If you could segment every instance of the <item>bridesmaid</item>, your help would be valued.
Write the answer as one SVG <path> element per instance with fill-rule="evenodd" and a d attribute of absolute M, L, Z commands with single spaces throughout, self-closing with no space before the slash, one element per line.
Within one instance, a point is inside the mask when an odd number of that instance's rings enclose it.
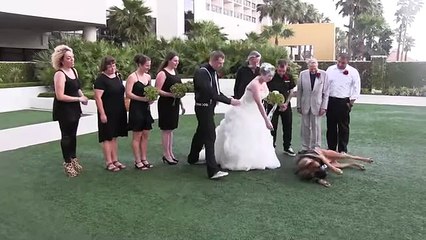
<path fill-rule="evenodd" d="M 136 169 L 142 170 L 146 170 L 154 166 L 147 161 L 147 151 L 149 135 L 152 128 L 153 119 L 150 110 L 150 104 L 152 104 L 145 96 L 144 91 L 145 87 L 150 86 L 151 80 L 151 76 L 147 73 L 150 69 L 151 65 L 151 58 L 141 54 L 134 57 L 134 61 L 137 66 L 137 70 L 131 74 L 129 76 L 126 82 L 126 96 L 130 98 L 129 117 L 129 128 L 133 133 L 132 147 L 134 156 L 134 165 Z"/>
<path fill-rule="evenodd" d="M 127 167 L 118 161 L 118 148 L 117 137 L 122 136 L 127 136 L 127 115 L 125 107 L 124 96 L 125 89 L 123 85 L 122 79 L 118 76 L 114 57 L 108 56 L 103 58 L 100 66 L 101 73 L 95 81 L 94 86 L 95 97 L 98 113 L 98 135 L 99 141 L 102 145 L 106 166 L 106 170 L 116 172 Z"/>
<path fill-rule="evenodd" d="M 159 127 L 162 131 L 162 138 L 163 154 L 162 161 L 170 165 L 176 165 L 178 162 L 173 153 L 173 130 L 178 127 L 180 99 L 176 99 L 170 90 L 171 86 L 177 83 L 181 83 L 181 79 L 178 75 L 176 69 L 179 63 L 179 58 L 175 52 L 169 52 L 160 66 L 156 79 L 156 87 L 159 91 L 160 96 L 158 102 L 158 115 Z"/>
<path fill-rule="evenodd" d="M 63 164 L 65 173 L 70 177 L 76 177 L 83 168 L 80 164 L 76 156 L 77 137 L 77 130 L 82 111 L 79 103 L 87 105 L 88 99 L 81 90 L 81 85 L 77 71 L 74 67 L 74 57 L 73 50 L 69 47 L 65 45 L 60 45 L 55 48 L 51 57 L 52 59 L 52 66 L 56 71 L 54 77 L 54 87 L 55 95 L 53 105 L 53 120 L 58 121 L 61 133 L 61 139 L 60 143 L 64 162 Z"/>

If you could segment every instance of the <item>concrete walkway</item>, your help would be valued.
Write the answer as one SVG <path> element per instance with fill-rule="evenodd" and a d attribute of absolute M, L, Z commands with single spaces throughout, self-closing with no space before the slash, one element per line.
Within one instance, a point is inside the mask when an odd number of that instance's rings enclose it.
<path fill-rule="evenodd" d="M 0 152 L 17 149 L 38 144 L 59 140 L 60 138 L 60 134 L 59 127 L 57 122 L 45 122 L 47 123 L 42 123 L 1 130 L 0 131 Z M 368 95 L 362 95 L 356 103 L 388 105 L 413 106 L 426 106 L 426 97 L 412 97 L 390 96 Z M 78 135 L 86 134 L 90 133 L 97 132 L 97 117 L 93 108 L 95 105 L 93 99 L 87 108 L 83 108 L 83 113 L 92 114 L 81 118 L 78 130 Z M 182 99 L 183 103 L 186 108 L 186 115 L 194 114 L 194 99 L 193 94 L 189 94 Z M 228 110 L 230 106 L 223 104 L 219 104 L 216 109 L 216 113 L 224 113 Z M 151 110 L 154 118 L 157 119 L 157 108 L 156 104 L 153 104 Z M 292 106 L 296 106 L 296 99 L 292 99 Z"/>

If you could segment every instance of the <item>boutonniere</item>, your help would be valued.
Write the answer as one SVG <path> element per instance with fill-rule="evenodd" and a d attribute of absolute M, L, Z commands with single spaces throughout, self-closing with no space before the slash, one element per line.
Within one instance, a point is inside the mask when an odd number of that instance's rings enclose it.
<path fill-rule="evenodd" d="M 344 75 L 348 75 L 349 74 L 348 70 L 344 70 L 343 73 Z"/>
<path fill-rule="evenodd" d="M 320 72 L 316 72 L 315 76 L 316 74 L 316 78 L 320 78 L 321 74 Z"/>
<path fill-rule="evenodd" d="M 288 75 L 286 74 L 284 74 L 283 77 L 284 80 L 289 80 L 290 79 Z"/>

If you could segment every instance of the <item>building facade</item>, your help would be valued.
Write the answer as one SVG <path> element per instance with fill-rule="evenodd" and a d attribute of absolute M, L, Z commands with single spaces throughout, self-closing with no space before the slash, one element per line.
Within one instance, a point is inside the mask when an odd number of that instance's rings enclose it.
<path fill-rule="evenodd" d="M 246 38 L 246 33 L 253 32 L 259 32 L 261 29 L 261 25 L 258 12 L 256 11 L 257 5 L 263 3 L 263 0 L 176 0 L 172 1 L 168 0 L 145 0 L 145 5 L 151 8 L 152 12 L 152 17 L 156 19 L 156 30 L 157 36 L 169 39 L 175 37 L 184 37 L 185 31 L 185 17 L 190 16 L 195 21 L 214 21 L 218 26 L 223 28 L 223 33 L 225 33 L 229 39 L 242 39 Z"/>
<path fill-rule="evenodd" d="M 83 31 L 84 38 L 90 41 L 96 41 L 96 28 L 106 24 L 106 0 L 73 0 L 72 2 L 61 0 L 39 0 L 35 1 L 23 0 L 15 0 L 11 1 L 4 1 L 0 6 L 0 60 L 15 60 L 17 61 L 28 60 L 34 51 L 48 48 L 48 33 L 54 31 Z"/>

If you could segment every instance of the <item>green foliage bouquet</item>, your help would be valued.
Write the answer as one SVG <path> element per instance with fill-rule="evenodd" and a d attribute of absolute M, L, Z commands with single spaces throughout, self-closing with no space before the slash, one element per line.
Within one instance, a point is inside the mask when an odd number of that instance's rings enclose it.
<path fill-rule="evenodd" d="M 268 104 L 273 105 L 273 107 L 269 113 L 268 116 L 269 119 L 271 119 L 273 114 L 279 105 L 283 104 L 285 102 L 285 98 L 282 94 L 277 91 L 273 91 L 269 93 L 265 100 Z"/>
<path fill-rule="evenodd" d="M 266 98 L 267 103 L 271 105 L 280 105 L 284 103 L 285 102 L 285 98 L 282 94 L 277 91 L 271 91 Z"/>
<path fill-rule="evenodd" d="M 185 84 L 181 83 L 177 83 L 173 85 L 172 85 L 170 89 L 171 93 L 176 97 L 174 98 L 181 98 L 185 96 L 187 92 L 187 86 Z"/>
<path fill-rule="evenodd" d="M 158 96 L 159 96 L 159 92 L 157 88 L 153 86 L 148 86 L 144 88 L 144 92 L 145 96 L 149 101 L 153 101 L 157 100 Z"/>
<path fill-rule="evenodd" d="M 175 96 L 175 99 L 173 103 L 173 107 L 176 103 L 176 101 L 177 99 L 180 104 L 180 98 L 184 97 L 186 94 L 188 90 L 187 86 L 183 83 L 175 83 L 175 84 L 171 86 L 170 90 L 173 95 Z"/>

